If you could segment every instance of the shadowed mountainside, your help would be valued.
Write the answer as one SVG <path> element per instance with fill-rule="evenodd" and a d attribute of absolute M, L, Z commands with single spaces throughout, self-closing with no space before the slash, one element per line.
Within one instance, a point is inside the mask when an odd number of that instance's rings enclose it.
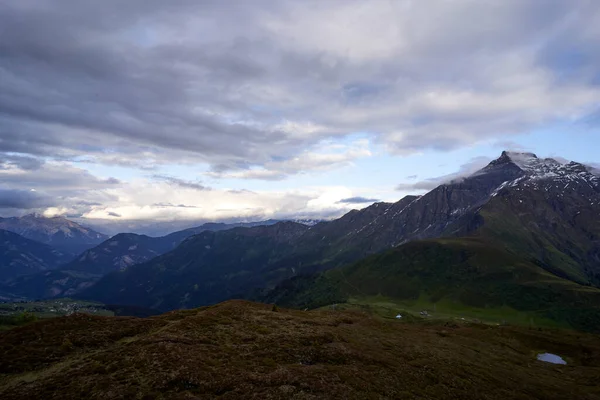
<path fill-rule="evenodd" d="M 600 289 L 582 285 L 555 275 L 528 259 L 519 257 L 498 247 L 493 246 L 479 238 L 446 238 L 411 242 L 383 253 L 371 256 L 347 266 L 330 270 L 320 274 L 297 277 L 283 282 L 265 296 L 257 295 L 260 300 L 290 307 L 315 308 L 331 304 L 347 302 L 351 298 L 361 299 L 368 303 L 370 298 L 381 297 L 396 301 L 419 301 L 430 304 L 448 305 L 456 309 L 461 307 L 481 309 L 484 314 L 508 309 L 515 314 L 522 313 L 534 319 L 552 320 L 557 324 L 581 330 L 600 332 Z"/>
<path fill-rule="evenodd" d="M 113 271 L 122 271 L 133 265 L 145 262 L 174 249 L 186 239 L 191 236 L 206 231 L 217 231 L 230 229 L 239 225 L 257 226 L 261 224 L 267 225 L 276 222 L 270 220 L 261 222 L 228 224 L 222 223 L 208 223 L 200 226 L 179 231 L 160 237 L 152 237 L 131 233 L 124 233 L 118 234 L 92 248 L 85 251 L 76 258 L 54 270 L 50 271 L 43 270 L 37 274 L 35 269 L 0 286 L 0 291 L 6 294 L 6 298 L 29 299 L 34 299 L 64 297 L 70 297 L 91 286 L 104 275 Z M 68 262 L 67 258 L 60 263 Z"/>
<path fill-rule="evenodd" d="M 49 246 L 29 239 L 12 232 L 0 229 L 0 282 L 6 281 L 20 276 L 48 270 L 55 268 L 68 260 L 68 256 Z"/>

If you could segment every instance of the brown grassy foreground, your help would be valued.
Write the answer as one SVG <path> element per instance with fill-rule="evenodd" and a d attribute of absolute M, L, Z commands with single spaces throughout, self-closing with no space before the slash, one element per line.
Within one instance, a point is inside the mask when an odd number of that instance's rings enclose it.
<path fill-rule="evenodd" d="M 360 313 L 325 311 L 272 310 L 272 306 L 239 301 L 231 301 L 211 307 L 175 312 L 145 319 L 78 315 L 42 321 L 0 333 L 0 399 L 168 399 L 239 398 L 272 399 L 282 398 L 309 399 L 333 398 L 362 399 L 600 399 L 600 337 L 568 331 L 532 330 L 525 328 L 439 323 L 386 321 Z M 534 356 L 543 350 L 562 355 L 570 365 L 558 366 L 537 361 Z"/>

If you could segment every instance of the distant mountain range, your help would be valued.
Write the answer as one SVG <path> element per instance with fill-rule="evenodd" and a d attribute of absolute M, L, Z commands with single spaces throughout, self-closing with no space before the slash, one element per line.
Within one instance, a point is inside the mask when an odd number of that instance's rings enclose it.
<path fill-rule="evenodd" d="M 14 272 L 7 274 L 4 285 L 0 285 L 0 293 L 4 293 L 5 298 L 10 294 L 15 298 L 45 298 L 71 296 L 92 285 L 105 274 L 114 271 L 122 271 L 132 265 L 144 262 L 172 250 L 189 237 L 207 230 L 217 231 L 246 226 L 256 226 L 262 223 L 269 225 L 278 222 L 273 220 L 261 222 L 227 224 L 223 223 L 207 223 L 200 226 L 172 233 L 163 237 L 152 237 L 130 233 L 121 233 L 82 253 L 73 260 L 48 246 L 22 238 L 22 242 L 30 244 L 33 248 L 37 248 L 41 256 L 37 259 L 21 254 L 16 250 L 11 253 L 17 258 L 11 258 Z M 35 216 L 39 226 L 43 226 L 44 221 L 43 217 Z M 39 265 L 33 262 L 24 267 L 25 260 L 39 260 Z M 52 224 L 56 222 L 56 218 L 46 219 Z M 56 255 L 61 255 L 56 262 Z M 14 234 L 15 240 L 19 235 Z"/>
<path fill-rule="evenodd" d="M 600 286 L 600 178 L 592 168 L 575 162 L 561 163 L 552 159 L 540 159 L 533 154 L 504 152 L 499 158 L 471 176 L 442 185 L 423 196 L 407 196 L 395 204 L 378 203 L 359 211 L 352 211 L 339 219 L 310 226 L 289 222 L 245 229 L 239 228 L 218 232 L 204 232 L 191 238 L 172 251 L 144 263 L 135 265 L 120 273 L 110 273 L 83 293 L 84 297 L 101 301 L 137 305 L 165 310 L 210 304 L 234 297 L 262 296 L 291 277 L 309 275 L 350 264 L 362 258 L 409 242 L 442 237 L 477 237 L 477 242 L 464 242 L 459 254 L 467 251 L 480 252 L 497 251 L 498 255 L 507 254 L 503 259 L 525 266 L 522 273 L 539 283 L 549 274 L 558 282 L 569 282 L 570 292 L 578 295 L 567 296 L 563 306 L 573 307 L 576 297 L 589 306 L 597 296 L 596 287 Z M 526 292 L 527 283 L 508 274 L 497 277 Z M 375 286 L 385 284 L 385 276 L 381 276 Z M 500 295 L 493 303 L 509 301 Z M 574 292 L 573 287 L 590 288 Z M 395 268 L 404 268 L 401 262 Z"/>
<path fill-rule="evenodd" d="M 242 221 L 234 221 L 215 222 L 203 220 L 196 221 L 192 220 L 159 221 L 139 220 L 104 220 L 100 219 L 88 220 L 81 218 L 76 221 L 84 225 L 89 226 L 100 232 L 110 233 L 112 235 L 125 232 L 156 237 L 166 236 L 172 233 L 193 229 L 200 226 L 204 226 L 208 227 L 212 226 L 216 227 L 220 225 L 228 228 L 241 226 L 246 227 L 250 227 L 260 225 L 267 225 L 274 224 L 283 220 L 290 220 L 307 225 L 313 225 L 324 220 L 320 219 L 301 218 L 295 219 L 271 219 L 248 222 Z"/>
<path fill-rule="evenodd" d="M 0 218 L 0 228 L 12 232 L 16 233 L 28 239 L 52 246 L 57 249 L 66 254 L 70 254 L 74 256 L 90 248 L 95 246 L 108 239 L 108 236 L 85 227 L 60 216 L 49 218 L 39 214 L 29 214 L 21 217 Z"/>

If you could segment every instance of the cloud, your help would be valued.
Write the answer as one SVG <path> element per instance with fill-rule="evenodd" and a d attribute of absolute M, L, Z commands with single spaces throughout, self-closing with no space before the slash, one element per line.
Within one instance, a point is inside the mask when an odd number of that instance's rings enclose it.
<path fill-rule="evenodd" d="M 112 212 L 126 219 L 246 218 L 292 215 L 337 215 L 352 205 L 340 201 L 370 192 L 336 187 L 297 187 L 291 178 L 351 167 L 364 159 L 472 146 L 481 141 L 515 149 L 511 137 L 555 124 L 585 130 L 597 124 L 600 99 L 600 3 L 583 0 L 556 2 L 510 0 L 482 2 L 432 0 L 424 3 L 406 0 L 334 1 L 255 0 L 251 2 L 112 0 L 64 0 L 59 8 L 41 0 L 7 0 L 0 2 L 0 157 L 0 181 L 16 200 L 5 203 L 97 218 L 108 218 Z M 420 176 L 407 177 L 397 189 L 423 191 L 469 173 L 467 166 L 453 174 L 419 181 Z M 266 181 L 244 190 L 234 187 L 238 179 Z M 200 171 L 190 180 L 173 172 L 182 170 Z M 128 170 L 121 175 L 98 172 Z M 384 197 L 375 191 L 369 197 Z"/>
<path fill-rule="evenodd" d="M 290 175 L 302 174 L 310 172 L 321 172 L 353 165 L 354 162 L 362 158 L 370 157 L 372 154 L 369 148 L 369 140 L 359 139 L 346 144 L 320 143 L 315 147 L 305 151 L 293 158 L 273 157 L 273 160 L 264 163 L 263 167 L 258 169 L 247 166 L 221 166 L 206 175 L 217 178 L 254 179 L 278 181 L 286 179 Z"/>
<path fill-rule="evenodd" d="M 82 217 L 88 220 L 107 220 L 113 213 L 121 215 L 120 219 L 133 221 L 150 220 L 158 222 L 170 221 L 263 220 L 272 218 L 279 219 L 302 217 L 311 218 L 318 216 L 338 216 L 350 210 L 352 205 L 338 202 L 351 196 L 353 191 L 344 187 L 318 187 L 295 191 L 232 191 L 225 189 L 204 190 L 200 199 L 196 189 L 188 187 L 173 187 L 169 182 L 163 181 L 148 182 L 140 180 L 121 187 L 117 191 L 117 200 L 105 202 L 102 206 L 92 207 Z"/>
<path fill-rule="evenodd" d="M 19 168 L 25 170 L 36 170 L 40 168 L 44 163 L 44 161 L 37 158 L 33 157 L 11 154 L 0 154 L 0 170 L 12 168 Z"/>
<path fill-rule="evenodd" d="M 188 181 L 178 178 L 170 176 L 160 175 L 153 175 L 152 178 L 156 180 L 160 180 L 168 183 L 171 185 L 178 186 L 184 188 L 192 189 L 201 191 L 210 190 L 210 188 L 201 184 L 197 182 Z"/>
<path fill-rule="evenodd" d="M 51 199 L 45 196 L 33 191 L 6 189 L 0 188 L 0 209 L 20 209 L 24 210 L 52 205 Z"/>
<path fill-rule="evenodd" d="M 0 6 L 0 53 L 0 152 L 148 168 L 165 163 L 206 163 L 217 172 L 219 166 L 228 165 L 232 178 L 281 179 L 293 169 L 272 161 L 278 157 L 292 164 L 326 140 L 340 140 L 359 131 L 365 133 L 391 153 L 402 154 L 430 149 L 445 150 L 530 131 L 555 121 L 587 121 L 595 114 L 600 97 L 599 15 L 600 4 L 589 1 L 552 2 L 507 0 L 502 2 L 440 1 L 422 2 L 381 0 L 333 2 L 258 1 L 237 3 L 180 1 L 168 2 L 133 0 L 127 2 L 66 0 L 58 7 L 50 7 L 43 0 L 6 0 Z M 230 166 L 247 165 L 246 171 Z M 330 160 L 337 167 L 345 164 Z"/>
<path fill-rule="evenodd" d="M 108 212 L 107 214 L 110 216 L 120 218 L 121 216 L 121 215 L 115 212 Z"/>
<path fill-rule="evenodd" d="M 399 184 L 396 186 L 396 190 L 403 191 L 412 191 L 416 192 L 429 191 L 443 184 L 469 176 L 483 168 L 493 160 L 488 157 L 475 157 L 468 162 L 460 166 L 459 170 L 453 173 L 437 177 L 430 178 L 416 182 L 404 183 Z"/>
<path fill-rule="evenodd" d="M 118 199 L 113 191 L 124 183 L 115 178 L 98 177 L 81 168 L 74 167 L 70 163 L 50 161 L 34 165 L 17 157 L 17 162 L 5 163 L 5 167 L 0 169 L 1 194 L 0 208 L 9 208 L 23 210 L 33 210 L 41 212 L 50 207 L 56 210 L 64 210 L 59 213 L 74 215 L 80 215 L 94 208 Z M 10 214 L 8 211 L 2 214 Z"/>
<path fill-rule="evenodd" d="M 359 197 L 352 197 L 339 200 L 338 203 L 353 204 L 374 203 L 379 201 L 381 200 L 376 199 L 361 197 L 357 196 Z"/>
<path fill-rule="evenodd" d="M 160 202 L 162 203 L 155 203 L 152 205 L 153 207 L 166 208 L 174 208 L 172 207 L 179 208 L 198 208 L 200 207 L 190 205 L 180 204 L 177 205 L 169 203 L 164 203 Z"/>

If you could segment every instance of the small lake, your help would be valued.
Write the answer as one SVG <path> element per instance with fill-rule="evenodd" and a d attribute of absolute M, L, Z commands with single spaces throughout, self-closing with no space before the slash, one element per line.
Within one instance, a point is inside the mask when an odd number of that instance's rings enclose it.
<path fill-rule="evenodd" d="M 538 354 L 537 359 L 537 360 L 549 363 L 555 364 L 566 365 L 567 363 L 559 356 L 554 354 L 548 353 L 541 353 L 543 354 Z"/>

